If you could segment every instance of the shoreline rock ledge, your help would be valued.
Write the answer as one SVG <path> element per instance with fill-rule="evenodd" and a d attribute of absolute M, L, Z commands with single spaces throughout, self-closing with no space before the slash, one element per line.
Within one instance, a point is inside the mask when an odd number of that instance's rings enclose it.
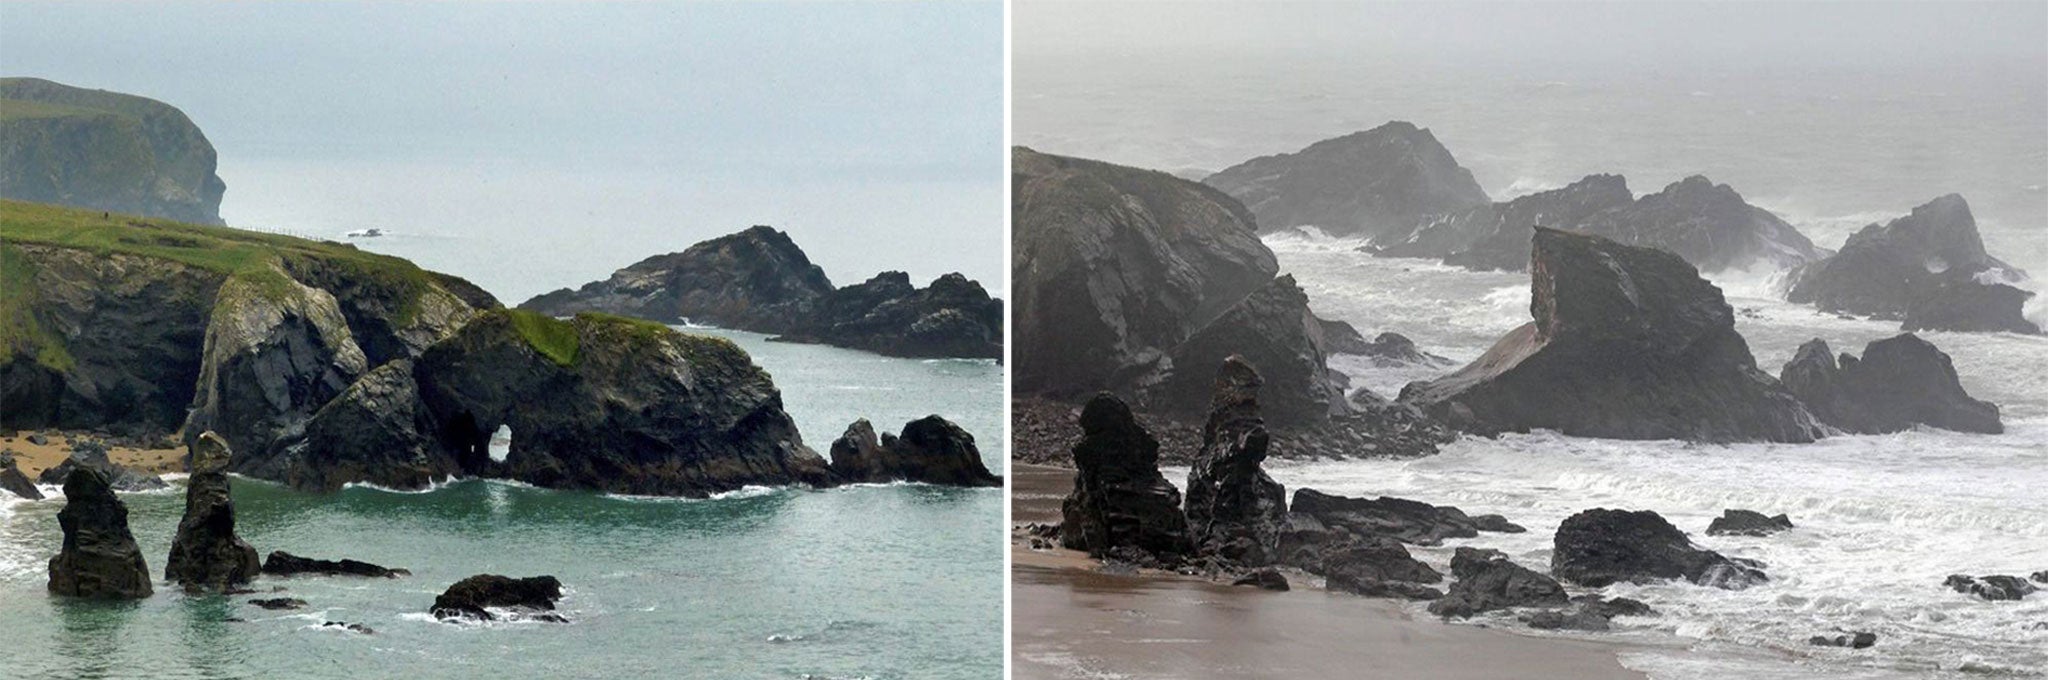
<path fill-rule="evenodd" d="M 257 551 L 235 533 L 235 515 L 227 471 L 232 455 L 228 444 L 210 430 L 199 435 L 189 449 L 191 470 L 186 495 L 186 507 L 166 562 L 165 579 L 182 585 L 188 592 L 204 590 L 225 591 L 248 582 L 261 572 Z"/>
<path fill-rule="evenodd" d="M 1665 251 L 1624 245 L 1602 237 L 1537 227 L 1532 254 L 1532 321 L 1508 333 L 1480 358 L 1444 378 L 1407 385 L 1400 397 L 1459 429 L 1483 435 L 1551 428 L 1570 436 L 1722 442 L 1755 441 L 1811 443 L 1825 430 L 1780 381 L 1759 370 L 1745 340 L 1734 329 L 1734 313 L 1720 291 L 1679 256 Z"/>
<path fill-rule="evenodd" d="M 127 507 L 113 492 L 106 473 L 90 465 L 72 468 L 64 483 L 65 506 L 57 516 L 64 535 L 61 552 L 50 560 L 48 591 L 58 595 L 105 599 L 141 599 L 154 594 L 149 570 L 129 528 Z"/>

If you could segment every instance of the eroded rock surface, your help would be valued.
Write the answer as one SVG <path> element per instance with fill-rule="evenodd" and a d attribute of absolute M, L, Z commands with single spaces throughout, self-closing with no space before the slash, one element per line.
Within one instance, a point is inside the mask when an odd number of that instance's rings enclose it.
<path fill-rule="evenodd" d="M 129 528 L 127 507 L 114 493 L 105 472 L 90 466 L 78 466 L 68 473 L 64 486 L 66 505 L 57 515 L 64 537 L 60 553 L 50 560 L 48 590 L 57 595 L 109 599 L 140 599 L 154 593 L 149 570 Z"/>
<path fill-rule="evenodd" d="M 1285 489 L 1262 470 L 1270 439 L 1260 412 L 1261 375 L 1235 354 L 1223 362 L 1214 379 L 1214 394 L 1210 414 L 1204 429 L 1204 444 L 1189 474 L 1184 505 L 1190 534 L 1198 553 L 1218 556 L 1244 566 L 1262 566 L 1276 561 L 1280 525 L 1286 514 Z"/>
<path fill-rule="evenodd" d="M 166 562 L 165 578 L 184 587 L 188 591 L 206 590 L 225 591 L 252 580 L 260 571 L 258 552 L 235 533 L 235 513 L 227 472 L 232 456 L 230 446 L 216 433 L 209 431 L 196 436 L 189 453 L 191 472 L 187 485 L 186 506 Z"/>
<path fill-rule="evenodd" d="M 1181 503 L 1181 494 L 1158 471 L 1158 442 L 1140 426 L 1127 406 L 1113 395 L 1103 393 L 1088 401 L 1079 418 L 1083 436 L 1072 452 L 1076 470 L 1074 491 L 1062 502 L 1061 545 L 1100 557 L 1119 547 L 1140 550 L 1162 563 L 1176 563 L 1190 553 L 1193 547 Z"/>
<path fill-rule="evenodd" d="M 1783 383 L 1825 424 L 1853 433 L 1889 433 L 1924 425 L 1957 431 L 1993 434 L 2004 432 L 1998 406 L 1973 398 L 1964 389 L 1948 355 L 1926 341 L 1910 333 L 1868 343 L 1861 358 L 1843 352 L 1838 361 L 1825 341 L 1817 339 L 1802 344 L 1792 360 L 1785 365 L 1780 374 Z"/>

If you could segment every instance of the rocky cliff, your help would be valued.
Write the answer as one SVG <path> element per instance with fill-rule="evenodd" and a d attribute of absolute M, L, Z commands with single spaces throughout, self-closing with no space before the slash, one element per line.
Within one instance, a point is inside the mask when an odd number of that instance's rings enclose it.
<path fill-rule="evenodd" d="M 1378 240 L 1405 233 L 1426 216 L 1448 213 L 1486 204 L 1489 199 L 1468 170 L 1462 168 L 1430 131 L 1398 120 L 1373 129 L 1317 142 L 1296 152 L 1255 158 L 1225 169 L 1202 181 L 1240 200 L 1257 218 L 1259 226 L 1270 231 L 1310 225 L 1336 235 L 1360 235 Z"/>
<path fill-rule="evenodd" d="M 165 103 L 133 95 L 74 87 L 36 78 L 0 78 L 0 197 L 220 225 L 219 206 L 226 186 L 216 174 L 216 151 L 201 131 L 183 112 Z"/>
<path fill-rule="evenodd" d="M 1930 329 L 2038 333 L 2040 328 L 2022 317 L 2023 303 L 2034 294 L 2001 282 L 2026 278 L 2024 273 L 1991 256 L 1986 250 L 1966 200 L 1951 193 L 1935 199 L 1884 225 L 1871 224 L 1851 235 L 1837 254 L 1794 271 L 1787 297 L 1791 302 L 1813 304 L 1824 311 L 1861 315 L 1882 319 L 1904 319 L 1908 330 Z"/>

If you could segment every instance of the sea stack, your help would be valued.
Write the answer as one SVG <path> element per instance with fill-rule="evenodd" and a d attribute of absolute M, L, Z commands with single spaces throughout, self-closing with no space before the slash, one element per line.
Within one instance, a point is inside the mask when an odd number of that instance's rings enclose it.
<path fill-rule="evenodd" d="M 1165 565 L 1182 561 L 1192 547 L 1179 493 L 1157 470 L 1159 443 L 1138 423 L 1129 408 L 1112 394 L 1100 393 L 1088 402 L 1079 416 L 1084 438 L 1074 447 L 1075 487 L 1062 504 L 1061 545 L 1100 557 L 1114 553 L 1144 557 Z"/>
<path fill-rule="evenodd" d="M 58 595 L 107 599 L 140 599 L 153 594 L 150 575 L 143 557 L 129 529 L 126 506 L 113 492 L 105 472 L 89 465 L 72 468 L 64 484 L 66 504 L 57 516 L 64 535 L 61 551 L 49 563 L 49 591 Z"/>
<path fill-rule="evenodd" d="M 258 552 L 235 533 L 235 514 L 227 473 L 232 454 L 227 442 L 209 430 L 199 435 L 190 447 L 190 473 L 186 497 L 186 507 L 166 563 L 165 578 L 191 591 L 205 590 L 224 591 L 248 582 L 261 572 Z"/>
<path fill-rule="evenodd" d="M 1189 474 L 1184 507 L 1190 533 L 1198 554 L 1216 556 L 1244 566 L 1262 566 L 1277 562 L 1279 528 L 1286 515 L 1285 489 L 1261 469 L 1271 440 L 1260 414 L 1258 398 L 1262 381 L 1256 370 L 1239 356 L 1226 358 L 1216 375 L 1211 413 L 1203 431 L 1203 446 Z"/>
<path fill-rule="evenodd" d="M 1404 121 L 1393 121 L 1372 129 L 1317 142 L 1296 152 L 1255 158 L 1225 169 L 1202 181 L 1240 200 L 1255 215 L 1261 228 L 1270 232 L 1310 225 L 1334 235 L 1360 235 L 1379 239 L 1392 234 L 1404 234 L 1423 218 L 1486 204 L 1488 197 L 1473 177 L 1428 130 Z"/>
<path fill-rule="evenodd" d="M 1781 371 L 1781 380 L 1822 422 L 1850 433 L 1872 434 L 1904 431 L 1920 424 L 1956 431 L 1995 434 L 2003 432 L 1998 405 L 1972 398 L 1963 387 L 1948 355 L 1911 332 L 1867 344 L 1862 358 L 1844 352 L 1838 361 L 1825 341 L 1817 339 L 1805 343 Z"/>
<path fill-rule="evenodd" d="M 906 423 L 900 436 L 884 433 L 878 438 L 873 426 L 865 419 L 856 420 L 830 447 L 830 468 L 841 481 L 855 483 L 876 483 L 905 481 L 964 487 L 1001 487 L 1002 478 L 989 472 L 971 434 L 940 416 L 932 415 Z"/>
<path fill-rule="evenodd" d="M 1813 304 L 1823 311 L 1905 321 L 1905 330 L 2006 331 L 2037 334 L 2041 329 L 2021 316 L 2024 302 L 2034 294 L 1997 281 L 2024 277 L 2017 270 L 1987 253 L 1968 203 L 1959 195 L 1947 194 L 1914 208 L 1911 213 L 1882 225 L 1872 223 L 1850 236 L 1838 254 L 1795 270 L 1787 297 L 1792 302 Z"/>

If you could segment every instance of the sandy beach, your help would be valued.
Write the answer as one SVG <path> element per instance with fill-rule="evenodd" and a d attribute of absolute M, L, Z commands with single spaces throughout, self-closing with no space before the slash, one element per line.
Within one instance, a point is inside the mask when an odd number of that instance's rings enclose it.
<path fill-rule="evenodd" d="M 1621 645 L 1520 635 L 1505 631 L 1409 618 L 1397 603 L 1312 588 L 1305 575 L 1290 574 L 1295 590 L 1271 592 L 1164 573 L 1110 574 L 1095 570 L 1095 561 L 1073 550 L 1033 550 L 1022 542 L 1013 542 L 1013 659 L 1016 678 L 1292 678 L 1317 677 L 1471 679 L 1543 678 L 1610 679 L 1645 677 L 1622 667 L 1617 658 Z M 1058 504 L 1072 484 L 1072 470 L 1021 464 L 1011 470 L 1014 523 L 1058 522 Z"/>
<path fill-rule="evenodd" d="M 63 462 L 70 454 L 72 439 L 84 436 L 75 433 L 41 432 L 47 443 L 37 444 L 30 441 L 28 432 L 19 432 L 6 436 L 0 436 L 0 450 L 10 451 L 14 454 L 17 466 L 29 479 L 34 479 L 44 470 Z M 109 459 L 116 463 L 146 474 L 165 474 L 185 471 L 182 460 L 185 451 L 181 448 L 143 449 L 110 445 L 108 449 Z"/>

